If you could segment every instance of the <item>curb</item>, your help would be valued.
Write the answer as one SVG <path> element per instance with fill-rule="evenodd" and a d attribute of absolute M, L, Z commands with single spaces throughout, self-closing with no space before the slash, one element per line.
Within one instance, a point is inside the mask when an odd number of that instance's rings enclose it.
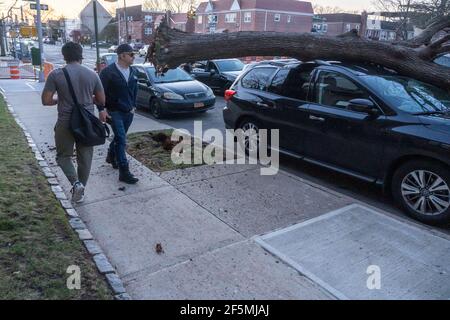
<path fill-rule="evenodd" d="M 66 196 L 62 188 L 57 179 L 56 175 L 52 170 L 45 159 L 42 155 L 32 137 L 12 107 L 4 96 L 5 102 L 8 110 L 25 135 L 28 145 L 31 149 L 40 167 L 42 172 L 46 178 L 51 190 L 65 212 L 69 223 L 75 233 L 77 233 L 80 240 L 90 255 L 98 270 L 106 279 L 114 295 L 114 300 L 132 300 L 131 296 L 127 293 L 122 281 L 112 265 L 78 214 L 76 210 Z"/>

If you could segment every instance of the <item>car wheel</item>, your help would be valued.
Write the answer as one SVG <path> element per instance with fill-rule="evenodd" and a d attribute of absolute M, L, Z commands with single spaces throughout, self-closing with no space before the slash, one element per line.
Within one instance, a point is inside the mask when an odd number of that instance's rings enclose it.
<path fill-rule="evenodd" d="M 160 102 L 156 99 L 152 99 L 150 103 L 150 111 L 154 118 L 159 119 L 161 119 L 163 115 L 162 108 Z"/>
<path fill-rule="evenodd" d="M 256 154 L 256 157 L 259 157 L 260 137 L 259 133 L 260 129 L 264 129 L 263 125 L 258 121 L 250 118 L 246 118 L 240 123 L 239 128 L 243 130 L 244 134 L 243 141 L 239 141 L 244 150 L 247 156 Z M 268 155 L 270 155 L 270 132 L 268 129 Z"/>
<path fill-rule="evenodd" d="M 392 182 L 392 191 L 395 201 L 408 213 L 414 218 L 425 223 L 434 224 L 442 224 L 450 222 L 450 172 L 449 168 L 441 164 L 429 161 L 413 161 L 407 163 L 398 169 L 394 174 Z"/>

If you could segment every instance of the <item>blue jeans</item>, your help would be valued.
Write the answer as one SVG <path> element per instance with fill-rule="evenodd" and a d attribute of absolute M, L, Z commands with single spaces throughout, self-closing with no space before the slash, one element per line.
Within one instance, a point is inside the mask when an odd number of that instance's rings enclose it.
<path fill-rule="evenodd" d="M 115 158 L 119 167 L 124 167 L 128 166 L 128 163 L 126 155 L 126 139 L 128 130 L 133 120 L 134 114 L 131 112 L 126 113 L 118 111 L 114 111 L 109 113 L 112 119 L 112 127 L 114 134 L 114 138 L 109 147 L 109 152 L 112 157 Z"/>

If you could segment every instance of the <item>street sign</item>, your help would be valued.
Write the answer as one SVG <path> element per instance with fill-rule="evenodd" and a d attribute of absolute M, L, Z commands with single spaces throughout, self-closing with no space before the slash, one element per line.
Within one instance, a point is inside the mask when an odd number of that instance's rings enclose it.
<path fill-rule="evenodd" d="M 37 4 L 35 3 L 30 3 L 30 9 L 33 10 L 37 10 Z M 41 4 L 40 7 L 41 10 L 47 10 L 47 11 L 49 10 L 48 5 L 44 4 Z"/>
<path fill-rule="evenodd" d="M 31 37 L 37 37 L 37 31 L 36 27 L 32 26 L 24 26 L 20 27 L 20 33 L 22 37 L 30 38 Z"/>

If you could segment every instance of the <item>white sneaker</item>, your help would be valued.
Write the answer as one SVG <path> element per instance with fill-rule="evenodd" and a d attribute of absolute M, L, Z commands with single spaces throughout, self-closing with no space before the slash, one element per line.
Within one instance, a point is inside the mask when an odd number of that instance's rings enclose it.
<path fill-rule="evenodd" d="M 85 188 L 81 182 L 77 181 L 78 182 L 75 182 L 71 191 L 72 195 L 72 201 L 76 203 L 82 203 L 84 200 L 84 194 Z"/>

